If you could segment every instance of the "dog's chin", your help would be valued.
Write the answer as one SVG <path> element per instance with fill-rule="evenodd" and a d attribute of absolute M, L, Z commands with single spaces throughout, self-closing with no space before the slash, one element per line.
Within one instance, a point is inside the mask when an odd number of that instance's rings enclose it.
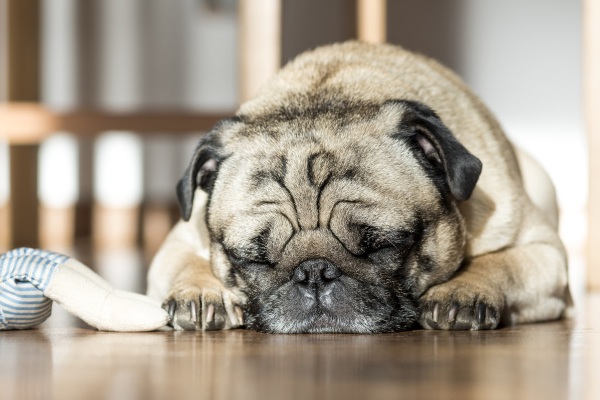
<path fill-rule="evenodd" d="M 413 328 L 417 318 L 416 310 L 410 310 L 405 318 L 392 317 L 376 320 L 361 315 L 351 316 L 339 316 L 333 315 L 327 312 L 318 311 L 314 313 L 306 318 L 283 318 L 273 319 L 268 315 L 249 315 L 247 321 L 246 326 L 250 329 L 261 332 L 270 333 L 296 334 L 305 333 L 347 333 L 362 334 L 385 333 L 404 331 Z"/>
<path fill-rule="evenodd" d="M 292 297 L 282 296 L 282 291 L 269 296 L 251 299 L 248 306 L 244 311 L 247 328 L 265 333 L 354 333 L 359 334 L 384 333 L 404 331 L 414 328 L 418 315 L 418 309 L 415 302 L 405 297 L 394 297 L 393 301 L 388 301 L 384 299 L 353 297 L 342 298 L 328 304 L 321 302 Z"/>

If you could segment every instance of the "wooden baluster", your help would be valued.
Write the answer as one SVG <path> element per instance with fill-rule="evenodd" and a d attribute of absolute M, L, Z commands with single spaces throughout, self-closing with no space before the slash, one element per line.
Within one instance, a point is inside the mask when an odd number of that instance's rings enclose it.
<path fill-rule="evenodd" d="M 8 26 L 8 80 L 7 101 L 24 101 L 35 102 L 39 101 L 39 55 L 40 51 L 39 14 L 39 0 L 8 0 L 7 4 Z M 10 145 L 10 217 L 11 247 L 31 246 L 38 247 L 38 208 L 37 185 L 37 167 L 38 147 L 36 143 L 26 145 Z"/>
<path fill-rule="evenodd" d="M 281 64 L 281 0 L 263 0 L 259 1 L 249 0 L 239 0 L 239 16 L 240 20 L 239 27 L 240 75 L 240 96 L 242 102 L 250 99 L 256 95 L 263 84 L 277 72 Z"/>
<path fill-rule="evenodd" d="M 386 0 L 357 0 L 357 28 L 358 40 L 369 43 L 386 43 Z"/>
<path fill-rule="evenodd" d="M 8 143 L 3 140 L 0 143 L 0 252 L 4 252 L 8 250 L 11 242 L 10 233 L 10 222 L 9 218 L 10 214 L 9 200 L 9 171 L 8 158 L 9 152 Z M 0 0 L 0 106 L 7 101 L 8 91 L 8 60 L 8 26 L 7 5 L 6 0 Z M 5 132 L 0 129 L 0 135 L 5 136 Z"/>
<path fill-rule="evenodd" d="M 104 250 L 136 247 L 138 243 L 140 207 L 142 198 L 142 140 L 137 136 L 125 131 L 106 132 L 95 141 L 94 169 L 93 241 L 96 248 Z M 135 0 L 112 0 L 101 2 L 98 10 L 99 26 L 99 52 L 101 61 L 99 72 L 99 105 L 103 108 L 121 112 L 134 110 L 143 106 L 142 97 L 141 23 L 143 12 L 143 2 Z"/>
<path fill-rule="evenodd" d="M 588 257 L 587 261 L 588 267 L 588 288 L 594 290 L 600 290 L 600 245 L 600 200 L 600 74 L 600 3 L 596 0 L 584 0 L 583 5 L 584 33 L 584 44 L 583 48 L 584 58 L 584 98 L 585 114 L 589 148 L 589 178 L 588 229 Z"/>

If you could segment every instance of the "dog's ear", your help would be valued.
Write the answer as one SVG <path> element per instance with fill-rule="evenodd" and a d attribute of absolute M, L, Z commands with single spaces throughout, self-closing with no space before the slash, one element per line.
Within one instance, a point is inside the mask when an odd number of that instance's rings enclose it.
<path fill-rule="evenodd" d="M 189 221 L 192 213 L 194 196 L 195 191 L 198 187 L 204 191 L 210 196 L 215 183 L 220 165 L 226 157 L 224 151 L 221 139 L 221 131 L 240 120 L 234 117 L 220 121 L 212 130 L 201 138 L 198 144 L 191 161 L 183 176 L 178 183 L 176 190 L 182 217 L 185 221 Z"/>
<path fill-rule="evenodd" d="M 390 101 L 402 107 L 403 111 L 399 129 L 398 136 L 415 136 L 418 144 L 429 158 L 434 158 L 441 164 L 451 193 L 457 200 L 462 201 L 469 199 L 475 187 L 482 170 L 482 162 L 472 154 L 458 141 L 433 110 L 421 103 L 409 101 Z"/>

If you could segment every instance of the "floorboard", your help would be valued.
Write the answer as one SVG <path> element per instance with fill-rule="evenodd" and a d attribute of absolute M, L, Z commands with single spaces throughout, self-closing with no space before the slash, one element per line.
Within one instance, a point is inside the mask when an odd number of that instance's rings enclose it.
<path fill-rule="evenodd" d="M 246 330 L 218 332 L 184 332 L 118 333 L 98 332 L 68 314 L 55 303 L 52 318 L 34 330 L 0 332 L 0 399 L 341 399 L 545 399 L 600 399 L 600 294 L 588 294 L 579 300 L 575 319 L 509 327 L 494 331 L 469 332 L 417 331 L 378 335 L 284 335 L 262 334 Z M 132 262 L 136 255 L 121 254 L 91 261 L 108 280 L 129 283 L 120 289 L 140 290 L 140 280 L 135 277 L 145 275 L 145 267 Z M 119 261 L 140 269 L 126 280 L 129 269 L 117 268 Z M 113 268 L 102 267 L 103 263 Z"/>
<path fill-rule="evenodd" d="M 416 331 L 379 335 L 284 335 L 262 334 L 244 330 L 220 332 L 190 332 L 108 333 L 74 326 L 41 328 L 27 331 L 9 331 L 0 333 L 0 399 L 40 398 L 71 399 L 327 399 L 507 399 L 590 399 L 599 397 L 600 332 L 597 318 L 581 318 L 574 320 L 516 326 L 495 331 L 469 332 Z M 600 304 L 600 295 L 589 295 L 586 302 L 596 310 Z"/>

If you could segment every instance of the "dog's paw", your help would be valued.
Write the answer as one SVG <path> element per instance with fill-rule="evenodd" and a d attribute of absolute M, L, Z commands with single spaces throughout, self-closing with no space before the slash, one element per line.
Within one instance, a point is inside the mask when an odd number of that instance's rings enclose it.
<path fill-rule="evenodd" d="M 461 281 L 452 280 L 430 288 L 420 299 L 420 315 L 419 322 L 421 326 L 427 329 L 456 330 L 477 330 L 494 329 L 498 326 L 503 306 L 502 296 L 494 290 L 485 288 Z"/>
<path fill-rule="evenodd" d="M 178 285 L 172 289 L 162 306 L 168 312 L 170 319 L 170 325 L 176 330 L 218 330 L 235 328 L 243 325 L 243 314 L 236 295 L 225 288 L 207 288 L 194 285 Z"/>

